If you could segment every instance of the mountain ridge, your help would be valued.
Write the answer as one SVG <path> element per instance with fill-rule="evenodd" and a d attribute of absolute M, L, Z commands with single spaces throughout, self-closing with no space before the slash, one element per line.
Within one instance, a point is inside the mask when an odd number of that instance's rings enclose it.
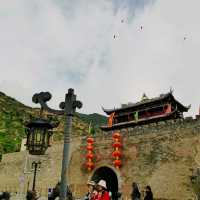
<path fill-rule="evenodd" d="M 20 150 L 21 142 L 22 138 L 25 137 L 25 132 L 24 127 L 27 122 L 34 118 L 38 117 L 40 112 L 40 108 L 33 108 L 24 104 L 12 97 L 8 96 L 4 93 L 0 91 L 0 154 L 15 152 Z M 89 114 L 77 113 L 74 116 L 72 125 L 73 127 L 73 133 L 76 135 L 82 135 L 87 134 L 90 122 L 93 125 L 97 132 L 99 132 L 99 126 L 106 122 L 106 117 L 97 113 Z M 62 116 L 53 115 L 47 112 L 44 112 L 43 117 L 48 119 L 50 122 L 55 121 L 60 122 L 58 126 L 54 131 L 54 140 L 61 140 L 62 138 L 64 127 L 64 120 Z"/>

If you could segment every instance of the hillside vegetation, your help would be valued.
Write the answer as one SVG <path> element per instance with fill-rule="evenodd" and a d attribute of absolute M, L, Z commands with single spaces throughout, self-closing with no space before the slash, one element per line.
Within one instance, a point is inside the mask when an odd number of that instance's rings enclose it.
<path fill-rule="evenodd" d="M 94 127 L 98 128 L 101 125 L 105 125 L 107 121 L 107 118 L 104 116 L 97 113 L 90 114 L 86 115 L 88 114 L 77 113 L 77 117 L 78 117 L 84 122 L 89 123 L 87 124 L 91 123 Z"/>
<path fill-rule="evenodd" d="M 1 92 L 0 93 L 0 154 L 14 152 L 19 151 L 21 143 L 21 139 L 25 136 L 25 132 L 24 125 L 33 118 L 39 117 L 39 110 L 41 109 L 36 108 L 32 108 L 25 105 Z M 90 121 L 95 128 L 97 133 L 99 131 L 98 127 L 106 121 L 106 117 L 95 113 L 96 114 L 85 115 L 87 114 L 76 113 L 76 114 L 73 120 L 73 134 L 79 135 L 83 135 L 88 133 L 88 128 Z M 45 112 L 43 117 L 47 118 L 52 122 L 59 122 L 59 126 L 54 130 L 54 140 L 58 140 L 62 139 L 63 132 L 64 128 L 64 122 L 63 117 L 49 114 Z"/>

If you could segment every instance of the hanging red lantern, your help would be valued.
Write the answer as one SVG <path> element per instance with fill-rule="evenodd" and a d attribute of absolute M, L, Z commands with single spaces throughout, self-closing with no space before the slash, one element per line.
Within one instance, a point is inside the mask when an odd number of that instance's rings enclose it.
<path fill-rule="evenodd" d="M 113 162 L 115 167 L 118 168 L 119 168 L 123 165 L 122 164 L 121 160 L 114 160 L 114 162 Z"/>
<path fill-rule="evenodd" d="M 90 161 L 89 160 L 86 164 L 87 168 L 89 171 L 93 169 L 94 167 L 94 163 Z"/>
<path fill-rule="evenodd" d="M 114 142 L 112 146 L 115 148 L 121 148 L 122 146 L 123 145 L 119 142 L 115 142 L 115 144 Z"/>
<path fill-rule="evenodd" d="M 119 150 L 115 150 L 112 154 L 112 155 L 114 158 L 118 158 L 122 156 L 122 154 Z"/>
<path fill-rule="evenodd" d="M 91 151 L 95 148 L 93 146 L 89 144 L 88 146 L 87 144 L 87 150 L 90 151 Z"/>
<path fill-rule="evenodd" d="M 120 140 L 121 136 L 119 132 L 115 132 L 112 137 L 115 139 Z"/>
<path fill-rule="evenodd" d="M 93 159 L 94 158 L 94 154 L 92 153 L 88 153 L 86 156 L 87 159 Z"/>
<path fill-rule="evenodd" d="M 92 137 L 88 137 L 90 138 L 87 138 L 87 143 L 92 144 L 94 143 L 94 139 Z"/>

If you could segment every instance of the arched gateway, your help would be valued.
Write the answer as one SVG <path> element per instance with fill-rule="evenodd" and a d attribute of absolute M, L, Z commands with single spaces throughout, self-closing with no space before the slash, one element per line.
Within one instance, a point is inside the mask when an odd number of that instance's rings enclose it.
<path fill-rule="evenodd" d="M 93 180 L 97 183 L 102 179 L 106 181 L 107 186 L 107 190 L 111 192 L 112 192 L 112 199 L 117 199 L 118 191 L 118 180 L 117 175 L 114 170 L 108 167 L 104 166 L 99 168 L 93 173 L 93 174 L 91 178 L 91 180 Z"/>

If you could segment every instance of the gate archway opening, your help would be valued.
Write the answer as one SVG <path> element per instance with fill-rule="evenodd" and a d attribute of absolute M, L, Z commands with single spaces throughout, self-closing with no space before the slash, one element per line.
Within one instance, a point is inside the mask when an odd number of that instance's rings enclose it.
<path fill-rule="evenodd" d="M 105 167 L 101 167 L 96 170 L 92 176 L 91 180 L 95 181 L 97 183 L 101 180 L 105 180 L 106 182 L 108 192 L 109 190 L 112 194 L 112 199 L 117 199 L 118 193 L 118 180 L 117 175 L 114 170 L 108 167 L 104 166 Z"/>

